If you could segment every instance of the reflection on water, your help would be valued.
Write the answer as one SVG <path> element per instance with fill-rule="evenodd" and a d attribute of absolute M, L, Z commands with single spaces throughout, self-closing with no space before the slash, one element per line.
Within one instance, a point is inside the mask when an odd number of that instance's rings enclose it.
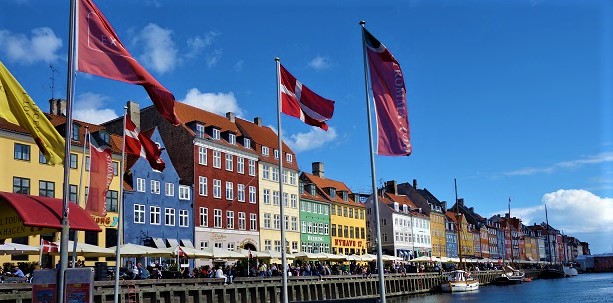
<path fill-rule="evenodd" d="M 532 282 L 516 285 L 502 286 L 482 286 L 479 290 L 465 293 L 441 294 L 433 294 L 409 296 L 392 298 L 387 299 L 387 303 L 448 303 L 452 302 L 507 303 L 521 303 L 525 302 L 544 303 L 609 303 L 613 302 L 613 273 L 603 273 L 599 274 L 582 274 L 571 278 L 548 280 L 535 280 Z"/>

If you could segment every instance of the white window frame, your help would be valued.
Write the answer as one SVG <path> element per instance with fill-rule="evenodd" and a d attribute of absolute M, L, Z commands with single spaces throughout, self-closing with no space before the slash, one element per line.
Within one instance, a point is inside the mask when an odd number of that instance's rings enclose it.
<path fill-rule="evenodd" d="M 237 187 L 237 201 L 240 202 L 245 202 L 245 185 L 243 184 L 238 184 Z"/>
<path fill-rule="evenodd" d="M 279 159 L 279 150 L 276 150 L 275 148 L 274 153 L 274 157 L 275 159 Z"/>
<path fill-rule="evenodd" d="M 151 193 L 160 195 L 160 181 L 156 180 L 151 180 Z"/>
<path fill-rule="evenodd" d="M 226 229 L 234 229 L 234 211 L 226 211 Z"/>
<path fill-rule="evenodd" d="M 146 184 L 145 179 L 141 178 L 137 178 L 137 192 L 145 192 L 146 190 Z"/>
<path fill-rule="evenodd" d="M 266 204 L 271 204 L 270 189 L 264 189 L 263 192 L 263 203 Z"/>
<path fill-rule="evenodd" d="M 250 159 L 249 162 L 249 175 L 251 176 L 255 176 L 256 174 L 256 161 Z"/>
<path fill-rule="evenodd" d="M 264 213 L 263 219 L 264 223 L 264 228 L 269 229 L 271 229 L 271 218 L 270 213 Z"/>
<path fill-rule="evenodd" d="M 279 191 L 273 191 L 272 200 L 273 200 L 273 204 L 274 206 L 278 206 L 280 202 Z"/>
<path fill-rule="evenodd" d="M 165 208 L 165 225 L 168 226 L 175 226 L 175 219 L 176 221 L 175 214 L 175 209 L 173 208 Z"/>
<path fill-rule="evenodd" d="M 236 135 L 231 133 L 230 133 L 228 137 L 228 142 L 233 145 L 237 144 L 236 143 Z"/>
<path fill-rule="evenodd" d="M 269 156 L 269 148 L 266 146 L 262 146 L 262 155 L 267 156 Z"/>
<path fill-rule="evenodd" d="M 179 210 L 179 226 L 182 227 L 189 227 L 189 211 L 184 209 L 180 209 L 182 210 Z"/>
<path fill-rule="evenodd" d="M 226 200 L 231 201 L 235 200 L 234 199 L 233 183 L 229 181 L 226 181 L 226 186 L 225 191 L 226 195 L 225 196 Z"/>
<path fill-rule="evenodd" d="M 257 203 L 257 191 L 255 186 L 249 186 L 249 203 Z"/>
<path fill-rule="evenodd" d="M 165 183 L 165 195 L 170 197 L 174 196 L 174 183 Z"/>
<path fill-rule="evenodd" d="M 272 181 L 279 181 L 279 171 L 278 167 L 272 167 L 272 172 L 271 177 Z"/>
<path fill-rule="evenodd" d="M 199 146 L 198 155 L 199 155 L 198 160 L 199 158 L 199 165 L 203 165 L 206 166 L 208 158 L 207 157 L 207 148 L 205 147 Z"/>
<path fill-rule="evenodd" d="M 246 213 L 244 212 L 239 212 L 238 215 L 238 229 L 241 230 L 246 230 Z"/>
<path fill-rule="evenodd" d="M 204 125 L 200 124 L 196 124 L 196 133 L 199 138 L 203 138 L 205 133 L 205 129 Z"/>
<path fill-rule="evenodd" d="M 150 213 L 149 220 L 151 225 L 161 225 L 161 207 L 157 206 L 150 206 Z"/>
<path fill-rule="evenodd" d="M 139 204 L 134 204 L 134 223 L 139 224 L 145 224 L 145 205 Z"/>
<path fill-rule="evenodd" d="M 288 206 L 289 208 L 289 193 L 285 192 L 283 194 L 283 206 L 287 208 Z"/>
<path fill-rule="evenodd" d="M 289 153 L 287 153 L 286 156 L 286 162 L 291 163 L 293 162 L 293 155 Z"/>
<path fill-rule="evenodd" d="M 204 176 L 199 176 L 199 195 L 202 196 L 208 196 L 208 178 Z"/>
<path fill-rule="evenodd" d="M 220 135 L 221 133 L 219 129 L 213 128 L 212 131 L 212 135 L 213 139 L 218 140 L 220 139 Z"/>
<path fill-rule="evenodd" d="M 262 167 L 262 179 L 266 180 L 270 179 L 270 169 L 269 165 L 265 164 Z"/>
<path fill-rule="evenodd" d="M 297 195 L 295 194 L 291 194 L 290 200 L 291 206 L 292 208 L 296 208 L 298 207 L 297 204 Z"/>
<path fill-rule="evenodd" d="M 244 138 L 243 141 L 243 146 L 247 148 L 250 148 L 250 139 L 248 138 Z"/>
<path fill-rule="evenodd" d="M 292 216 L 291 219 L 291 230 L 293 231 L 297 231 L 298 225 L 298 218 L 294 216 Z"/>
<path fill-rule="evenodd" d="M 237 156 L 237 173 L 244 174 L 244 170 L 245 166 L 244 164 L 245 158 Z"/>
<path fill-rule="evenodd" d="M 222 210 L 220 209 L 214 209 L 214 227 L 217 228 L 222 228 Z"/>
<path fill-rule="evenodd" d="M 179 200 L 190 200 L 190 187 L 188 186 L 183 185 L 179 185 Z"/>
<path fill-rule="evenodd" d="M 225 167 L 226 171 L 233 171 L 233 158 L 234 158 L 232 154 L 225 154 Z"/>
<path fill-rule="evenodd" d="M 278 230 L 280 230 L 280 223 L 281 225 L 280 219 L 280 215 L 278 214 L 273 214 L 273 229 Z"/>
<path fill-rule="evenodd" d="M 202 207 L 200 207 L 200 226 L 204 227 L 208 227 L 209 226 L 208 221 L 208 208 Z"/>
<path fill-rule="evenodd" d="M 221 184 L 221 180 L 217 179 L 214 179 L 213 186 L 213 197 L 219 199 L 221 199 L 221 191 L 222 193 Z"/>
<path fill-rule="evenodd" d="M 257 214 L 254 213 L 250 213 L 250 230 L 257 230 Z"/>
<path fill-rule="evenodd" d="M 219 169 L 221 168 L 221 151 L 213 150 L 213 167 Z"/>
<path fill-rule="evenodd" d="M 296 183 L 296 173 L 294 172 L 289 172 L 289 182 L 291 185 L 295 185 Z"/>

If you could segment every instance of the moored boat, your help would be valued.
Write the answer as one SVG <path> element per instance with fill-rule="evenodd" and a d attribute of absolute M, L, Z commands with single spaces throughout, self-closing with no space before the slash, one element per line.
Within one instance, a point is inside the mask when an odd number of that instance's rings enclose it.
<path fill-rule="evenodd" d="M 547 265 L 539 274 L 539 278 L 542 279 L 550 279 L 563 278 L 565 277 L 565 273 L 561 266 L 551 265 Z"/>
<path fill-rule="evenodd" d="M 521 271 L 515 269 L 510 266 L 506 266 L 502 274 L 494 279 L 492 283 L 498 285 L 503 285 L 518 284 L 522 283 L 525 277 L 525 273 Z"/>
<path fill-rule="evenodd" d="M 479 281 L 469 274 L 471 273 L 462 270 L 455 270 L 450 272 L 448 276 L 448 281 L 442 284 L 441 287 L 442 291 L 447 292 L 464 292 L 478 290 L 479 286 Z"/>

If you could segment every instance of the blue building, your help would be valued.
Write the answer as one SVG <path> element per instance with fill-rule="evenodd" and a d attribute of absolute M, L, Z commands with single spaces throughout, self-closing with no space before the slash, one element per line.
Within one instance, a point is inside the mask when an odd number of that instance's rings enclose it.
<path fill-rule="evenodd" d="M 193 248 L 194 231 L 192 190 L 191 186 L 180 184 L 180 179 L 165 149 L 164 144 L 158 130 L 155 129 L 143 132 L 163 148 L 161 156 L 167 167 L 162 172 L 153 170 L 147 160 L 141 157 L 127 156 L 126 162 L 125 195 L 123 206 L 124 242 L 160 248 L 175 247 L 179 245 Z"/>
<path fill-rule="evenodd" d="M 458 258 L 458 245 L 456 229 L 455 222 L 453 221 L 454 217 L 447 212 L 446 213 L 446 256 L 452 258 Z"/>

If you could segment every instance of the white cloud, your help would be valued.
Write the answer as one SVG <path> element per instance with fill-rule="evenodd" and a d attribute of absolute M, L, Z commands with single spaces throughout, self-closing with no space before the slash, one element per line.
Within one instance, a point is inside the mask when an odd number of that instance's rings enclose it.
<path fill-rule="evenodd" d="M 586 190 L 580 189 L 576 190 L 574 189 L 568 190 L 560 189 L 559 191 L 544 194 L 542 198 L 542 204 L 534 207 L 511 209 L 511 215 L 515 217 L 521 218 L 525 225 L 529 225 L 545 221 L 545 203 L 547 206 L 548 214 L 548 218 L 550 225 L 559 230 L 563 230 L 566 234 L 590 232 L 609 232 L 613 231 L 613 198 L 600 197 Z M 503 210 L 494 214 L 502 214 L 508 211 Z"/>
<path fill-rule="evenodd" d="M 76 98 L 74 109 L 73 111 L 74 117 L 77 120 L 88 122 L 94 124 L 100 124 L 119 117 L 118 116 L 113 109 L 103 108 L 106 102 L 110 99 L 109 97 L 93 93 L 83 93 Z"/>
<path fill-rule="evenodd" d="M 209 68 L 214 67 L 218 62 L 221 59 L 222 51 L 221 49 L 217 49 L 211 52 L 212 53 L 207 54 L 206 59 L 207 64 Z"/>
<path fill-rule="evenodd" d="M 325 131 L 317 127 L 311 127 L 310 131 L 306 133 L 300 133 L 294 134 L 289 136 L 289 138 L 284 138 L 285 143 L 289 145 L 293 150 L 295 152 L 300 152 L 319 148 L 330 142 L 334 141 L 337 137 L 336 131 L 333 127 L 329 127 L 328 131 Z"/>
<path fill-rule="evenodd" d="M 549 166 L 545 167 L 529 167 L 503 173 L 503 175 L 510 176 L 520 176 L 537 174 L 542 173 L 551 173 L 557 170 L 564 169 L 570 169 L 592 164 L 598 164 L 606 162 L 613 162 L 613 152 L 604 152 L 599 154 L 587 156 L 581 159 L 566 161 L 559 162 Z"/>
<path fill-rule="evenodd" d="M 236 62 L 233 67 L 233 68 L 235 71 L 239 72 L 243 70 L 244 62 L 245 61 L 241 60 L 237 62 Z"/>
<path fill-rule="evenodd" d="M 0 30 L 0 50 L 4 52 L 10 60 L 19 62 L 25 64 L 32 64 L 41 61 L 47 63 L 51 63 L 55 61 L 59 58 L 58 52 L 62 45 L 62 39 L 55 35 L 54 31 L 50 28 L 46 27 L 32 29 L 30 38 L 23 34 L 14 34 L 7 30 Z"/>
<path fill-rule="evenodd" d="M 216 37 L 220 35 L 218 32 L 211 31 L 202 36 L 198 36 L 187 39 L 187 43 L 189 51 L 185 56 L 189 58 L 195 57 L 200 54 L 202 50 L 212 44 Z"/>
<path fill-rule="evenodd" d="M 330 62 L 328 58 L 327 57 L 323 57 L 318 55 L 318 56 L 311 60 L 308 65 L 312 68 L 318 70 L 326 69 L 330 67 Z"/>
<path fill-rule="evenodd" d="M 142 29 L 136 40 L 137 43 L 141 42 L 144 46 L 144 53 L 141 57 L 142 62 L 147 66 L 160 73 L 165 73 L 173 70 L 180 60 L 178 56 L 178 51 L 172 38 L 172 30 L 162 28 L 156 24 L 150 23 Z"/>
<path fill-rule="evenodd" d="M 217 114 L 224 115 L 228 112 L 233 112 L 237 117 L 243 116 L 243 110 L 239 106 L 237 100 L 232 92 L 226 93 L 205 93 L 201 92 L 196 88 L 192 88 L 187 93 L 183 101 L 185 103 Z"/>

